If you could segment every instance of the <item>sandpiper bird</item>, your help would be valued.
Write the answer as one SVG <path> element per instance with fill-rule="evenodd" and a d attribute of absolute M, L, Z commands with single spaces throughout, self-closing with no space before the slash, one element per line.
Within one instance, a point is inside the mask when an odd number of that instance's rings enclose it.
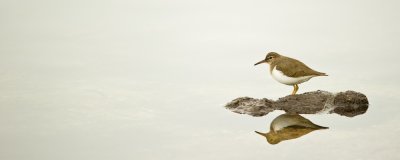
<path fill-rule="evenodd" d="M 294 89 L 292 93 L 293 96 L 298 90 L 298 84 L 305 82 L 314 77 L 319 76 L 327 76 L 325 73 L 319 72 L 312 69 L 303 63 L 295 59 L 281 55 L 275 52 L 269 52 L 264 60 L 261 61 L 256 63 L 255 65 L 261 64 L 262 63 L 266 63 L 270 64 L 270 73 L 274 79 L 281 83 L 288 85 L 293 85 Z"/>
<path fill-rule="evenodd" d="M 298 138 L 311 132 L 317 130 L 324 129 L 328 129 L 328 127 L 325 127 L 314 124 L 314 123 L 298 114 L 287 114 L 287 113 L 281 115 L 277 117 L 271 122 L 270 126 L 270 130 L 268 133 L 264 133 L 256 131 L 255 132 L 265 137 L 270 144 L 276 144 L 282 141 L 294 139 Z"/>

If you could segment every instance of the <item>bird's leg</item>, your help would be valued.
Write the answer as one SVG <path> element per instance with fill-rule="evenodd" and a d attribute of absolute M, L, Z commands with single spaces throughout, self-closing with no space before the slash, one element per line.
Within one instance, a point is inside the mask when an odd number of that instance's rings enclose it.
<path fill-rule="evenodd" d="M 295 95 L 296 90 L 295 92 L 296 89 L 296 86 L 294 84 L 293 86 L 294 88 L 291 95 Z"/>
<path fill-rule="evenodd" d="M 292 93 L 292 95 L 295 95 L 299 88 L 297 84 L 293 85 L 294 89 Z"/>

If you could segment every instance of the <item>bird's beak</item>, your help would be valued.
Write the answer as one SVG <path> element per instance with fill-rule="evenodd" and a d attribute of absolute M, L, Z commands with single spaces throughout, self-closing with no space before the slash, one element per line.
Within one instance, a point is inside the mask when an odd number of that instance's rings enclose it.
<path fill-rule="evenodd" d="M 265 59 L 261 61 L 256 63 L 255 65 L 254 63 L 255 66 L 262 63 L 266 63 L 266 60 Z"/>
<path fill-rule="evenodd" d="M 266 133 L 262 133 L 257 131 L 254 132 L 256 133 L 265 137 L 266 137 Z"/>

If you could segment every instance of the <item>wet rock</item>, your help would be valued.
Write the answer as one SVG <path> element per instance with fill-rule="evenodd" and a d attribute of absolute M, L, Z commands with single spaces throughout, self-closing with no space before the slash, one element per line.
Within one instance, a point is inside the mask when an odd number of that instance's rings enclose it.
<path fill-rule="evenodd" d="M 265 98 L 261 99 L 257 99 L 248 97 L 240 97 L 233 100 L 224 106 L 233 112 L 241 114 L 246 114 L 257 117 L 265 115 L 275 110 L 282 110 L 288 113 L 297 114 L 306 114 L 329 113 L 334 113 L 345 116 L 351 117 L 365 113 L 367 111 L 369 103 L 367 97 L 363 94 L 358 92 L 352 91 L 348 91 L 336 93 L 332 93 L 325 91 L 313 91 L 295 95 L 289 95 L 285 97 L 280 98 L 276 101 Z"/>

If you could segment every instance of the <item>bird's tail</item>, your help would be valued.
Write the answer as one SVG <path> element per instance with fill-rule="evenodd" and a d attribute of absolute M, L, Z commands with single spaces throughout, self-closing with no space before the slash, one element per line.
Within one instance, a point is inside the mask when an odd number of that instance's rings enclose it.
<path fill-rule="evenodd" d="M 318 76 L 329 76 L 325 73 L 319 72 Z"/>

